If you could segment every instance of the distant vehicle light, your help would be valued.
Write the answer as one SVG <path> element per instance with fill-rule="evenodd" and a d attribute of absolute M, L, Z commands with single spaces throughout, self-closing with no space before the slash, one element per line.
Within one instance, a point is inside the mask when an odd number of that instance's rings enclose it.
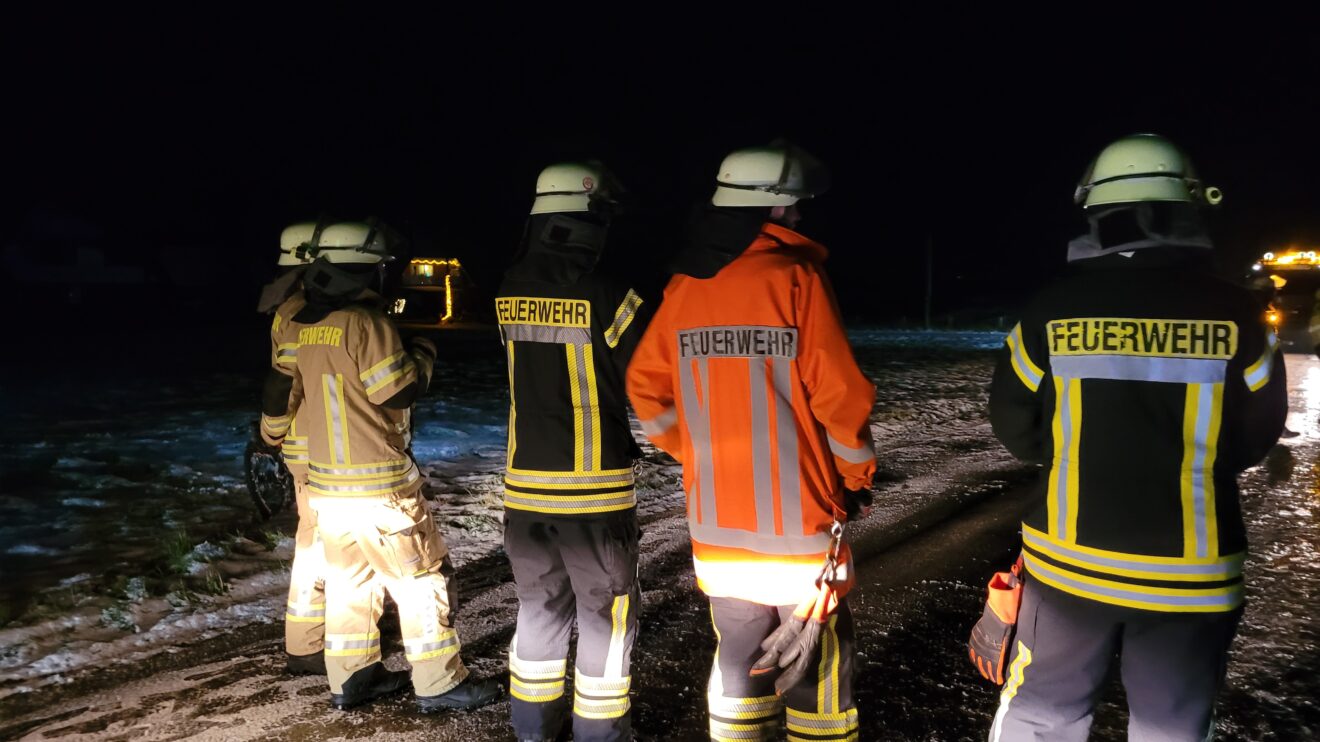
<path fill-rule="evenodd" d="M 1290 249 L 1283 252 L 1266 252 L 1253 267 L 1253 271 L 1266 266 L 1278 268 L 1303 268 L 1320 267 L 1320 252 L 1313 250 L 1306 250 Z"/>
<path fill-rule="evenodd" d="M 1270 311 L 1266 313 L 1266 319 L 1268 323 L 1272 326 L 1277 327 L 1280 321 L 1280 314 L 1276 311 Z"/>

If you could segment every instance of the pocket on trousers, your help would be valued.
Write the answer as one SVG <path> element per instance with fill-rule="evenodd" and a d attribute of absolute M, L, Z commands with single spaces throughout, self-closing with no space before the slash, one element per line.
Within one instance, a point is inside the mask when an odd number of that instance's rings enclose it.
<path fill-rule="evenodd" d="M 424 502 L 419 496 L 415 495 L 384 505 L 375 525 L 382 554 L 389 563 L 390 570 L 397 577 L 415 576 L 433 570 L 447 555 L 447 549 Z"/>
<path fill-rule="evenodd" d="M 606 527 L 603 534 L 605 566 L 609 575 L 611 591 L 616 595 L 621 595 L 630 591 L 637 578 L 640 552 L 640 531 L 634 514 L 631 518 L 621 518 L 610 522 Z"/>

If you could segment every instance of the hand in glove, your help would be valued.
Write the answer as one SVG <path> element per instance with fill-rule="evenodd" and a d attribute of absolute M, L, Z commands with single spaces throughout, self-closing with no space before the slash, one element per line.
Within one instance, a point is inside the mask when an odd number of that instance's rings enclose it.
<path fill-rule="evenodd" d="M 437 348 L 434 342 L 423 336 L 415 336 L 409 342 L 409 349 L 418 368 L 419 374 L 419 386 L 424 391 L 428 389 L 437 353 Z"/>
<path fill-rule="evenodd" d="M 853 522 L 867 515 L 873 503 L 873 492 L 868 488 L 858 490 L 844 489 L 844 504 L 848 522 Z"/>
<path fill-rule="evenodd" d="M 982 616 L 973 628 L 968 643 L 969 658 L 982 677 L 1000 686 L 1006 681 L 1006 668 L 1014 634 L 1022 595 L 1021 562 L 1009 572 L 997 572 L 989 583 L 988 598 Z"/>

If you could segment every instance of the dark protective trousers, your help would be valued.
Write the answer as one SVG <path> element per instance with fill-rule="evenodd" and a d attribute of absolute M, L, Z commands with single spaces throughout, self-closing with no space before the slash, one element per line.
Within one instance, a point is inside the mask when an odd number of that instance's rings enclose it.
<path fill-rule="evenodd" d="M 1021 742 L 1025 741 L 1086 742 L 1093 713 L 1114 655 L 1121 656 L 1121 677 L 1130 711 L 1128 738 L 1132 742 L 1201 742 L 1210 738 L 1213 730 L 1213 701 L 1225 675 L 1227 654 L 1241 616 L 1241 611 L 1208 614 L 1156 612 L 1110 606 L 1057 591 L 1027 578 L 1006 682 L 990 736 L 991 742 Z"/>
<path fill-rule="evenodd" d="M 821 632 L 821 640 L 812 662 L 813 669 L 781 698 L 775 693 L 776 672 L 753 678 L 748 675 L 751 667 L 763 654 L 760 643 L 791 616 L 795 606 L 767 606 L 738 599 L 711 597 L 712 616 L 718 643 L 708 688 L 711 739 L 720 741 L 777 740 L 782 706 L 787 708 L 787 739 L 791 742 L 858 741 L 858 719 L 853 690 L 855 649 L 855 637 L 851 613 L 845 599 Z"/>
<path fill-rule="evenodd" d="M 578 632 L 572 702 L 573 738 L 579 742 L 631 739 L 630 706 L 630 654 L 637 634 L 639 530 L 634 510 L 579 518 L 550 516 L 506 510 L 505 549 L 513 569 L 519 601 L 517 628 L 509 652 L 512 723 L 519 740 L 553 740 L 559 733 L 568 712 L 565 684 L 571 630 L 576 617 Z"/>

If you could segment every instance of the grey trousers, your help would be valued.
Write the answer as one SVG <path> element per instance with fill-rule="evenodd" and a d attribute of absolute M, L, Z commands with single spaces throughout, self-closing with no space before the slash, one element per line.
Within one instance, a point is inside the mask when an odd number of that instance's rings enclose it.
<path fill-rule="evenodd" d="M 612 742 L 632 739 L 630 716 L 630 655 L 637 634 L 639 533 L 635 511 L 580 518 L 540 515 L 509 510 L 506 514 L 505 547 L 514 572 L 519 605 L 517 628 L 509 653 L 512 724 L 519 740 L 554 740 L 571 709 L 574 739 L 583 742 Z M 571 705 L 565 693 L 570 636 L 575 619 L 578 633 Z"/>
<path fill-rule="evenodd" d="M 1132 742 L 1201 742 L 1213 736 L 1213 704 L 1225 674 L 1227 654 L 1241 617 L 1241 611 L 1208 614 L 1156 612 L 1110 606 L 1064 593 L 1027 578 L 1006 684 L 989 738 L 993 742 L 1022 742 L 1027 741 L 1086 742 L 1095 708 L 1114 655 L 1118 655 L 1130 713 L 1128 739 Z"/>

